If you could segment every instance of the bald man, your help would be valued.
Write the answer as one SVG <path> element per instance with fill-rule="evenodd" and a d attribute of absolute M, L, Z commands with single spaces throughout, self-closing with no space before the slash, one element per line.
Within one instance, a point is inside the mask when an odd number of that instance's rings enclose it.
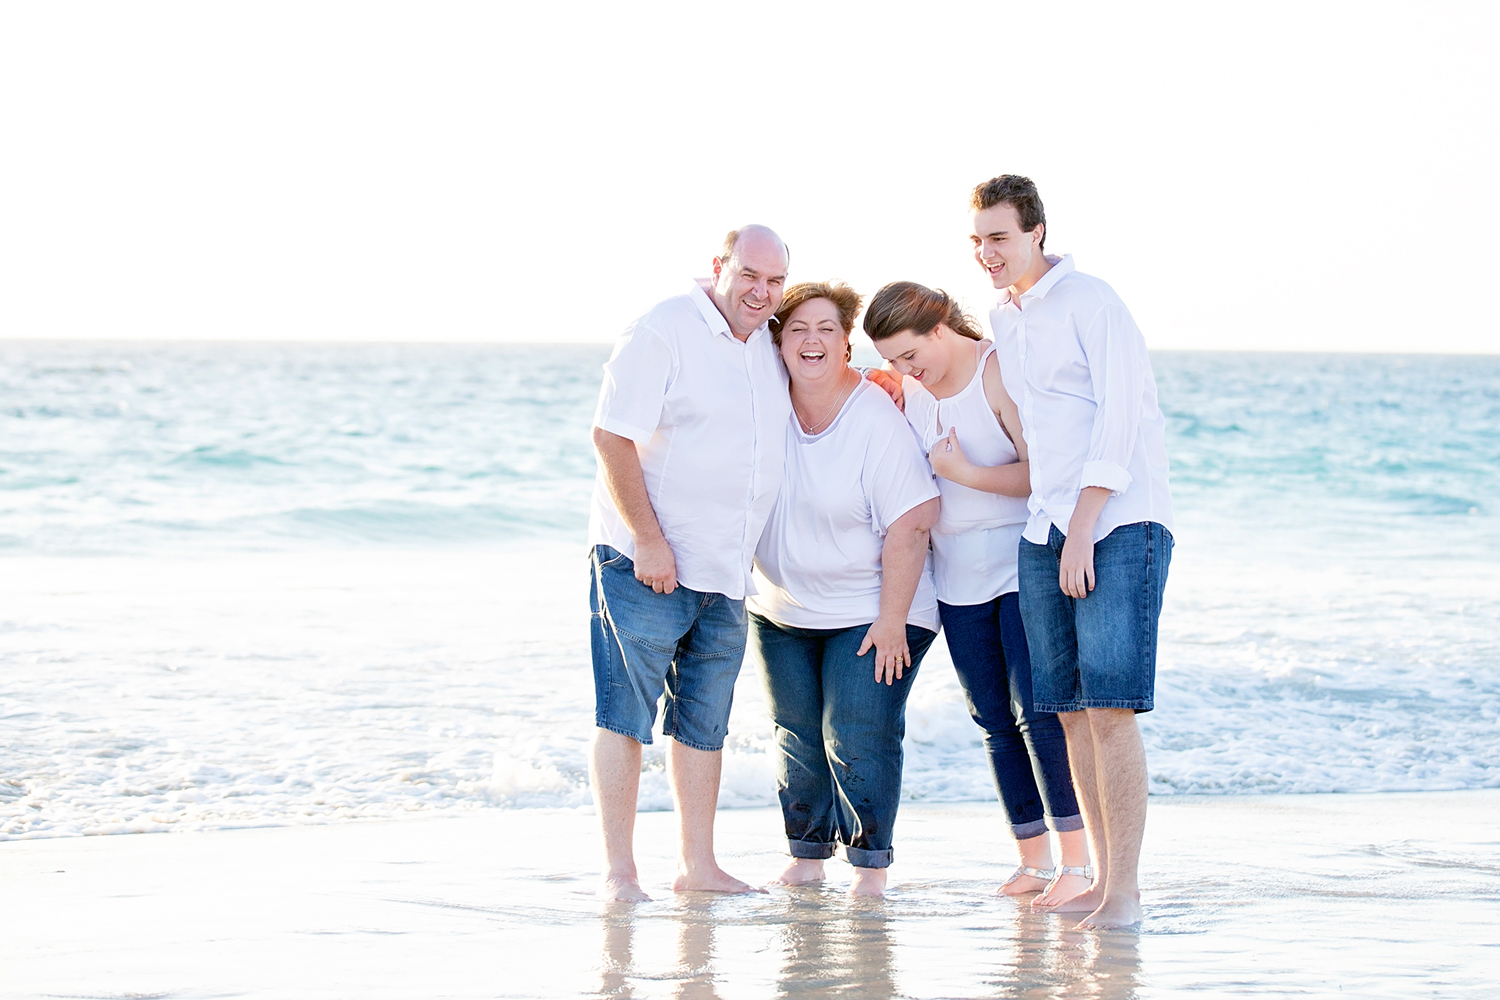
<path fill-rule="evenodd" d="M 651 744 L 658 702 L 663 694 L 668 773 L 679 820 L 679 863 L 673 891 L 755 892 L 717 866 L 713 848 L 713 827 L 728 718 L 746 639 L 745 595 L 753 592 L 750 565 L 781 484 L 790 401 L 785 376 L 766 324 L 781 302 L 788 264 L 787 248 L 775 233 L 761 225 L 730 232 L 712 263 L 713 277 L 654 307 L 623 332 L 608 363 L 592 430 L 599 463 L 591 510 L 591 632 L 597 727 L 591 759 L 591 782 L 602 827 L 606 864 L 599 895 L 610 900 L 645 901 L 632 850 L 643 745 Z"/>

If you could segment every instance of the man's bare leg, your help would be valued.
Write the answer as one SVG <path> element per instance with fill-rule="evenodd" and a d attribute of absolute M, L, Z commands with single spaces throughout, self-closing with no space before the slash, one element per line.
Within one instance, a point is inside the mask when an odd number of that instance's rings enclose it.
<path fill-rule="evenodd" d="M 793 858 L 780 875 L 768 884 L 792 886 L 819 883 L 825 880 L 825 863 L 823 859 Z"/>
<path fill-rule="evenodd" d="M 709 891 L 729 893 L 764 892 L 725 873 L 717 866 L 713 846 L 714 824 L 721 773 L 722 751 L 707 752 L 685 746 L 673 739 L 668 746 L 667 759 L 668 773 L 679 819 L 680 853 L 679 870 L 672 887 L 674 891 Z"/>
<path fill-rule="evenodd" d="M 1088 840 L 1092 845 L 1096 871 L 1093 886 L 1078 894 L 1064 898 L 1039 897 L 1031 903 L 1034 908 L 1048 912 L 1091 913 L 1103 902 L 1108 859 L 1105 847 L 1105 828 L 1096 773 L 1095 749 L 1087 711 L 1057 713 L 1065 732 L 1069 762 Z"/>
<path fill-rule="evenodd" d="M 642 759 L 642 745 L 631 737 L 600 728 L 596 732 L 590 763 L 590 779 L 604 840 L 606 867 L 598 892 L 600 898 L 617 901 L 646 901 L 651 898 L 641 890 L 633 854 L 633 836 Z"/>
<path fill-rule="evenodd" d="M 1103 897 L 1098 907 L 1079 923 L 1079 928 L 1120 928 L 1139 923 L 1142 918 L 1138 880 L 1138 866 L 1145 825 L 1148 791 L 1148 781 L 1143 745 L 1132 709 L 1087 709 L 1086 713 L 1095 750 L 1096 778 L 1103 813 L 1106 867 Z"/>

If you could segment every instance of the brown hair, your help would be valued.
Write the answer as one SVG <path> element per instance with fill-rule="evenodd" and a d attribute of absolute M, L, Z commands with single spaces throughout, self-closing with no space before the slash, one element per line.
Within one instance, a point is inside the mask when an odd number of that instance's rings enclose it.
<path fill-rule="evenodd" d="M 887 284 L 873 297 L 863 319 L 864 332 L 874 341 L 885 340 L 909 329 L 918 335 L 929 335 L 941 322 L 958 334 L 976 341 L 982 339 L 977 323 L 965 314 L 957 301 L 942 290 L 934 290 L 915 282 L 901 281 Z"/>
<path fill-rule="evenodd" d="M 1003 174 L 977 185 L 971 194 L 970 207 L 974 210 L 985 210 L 1000 204 L 1007 204 L 1013 207 L 1017 213 L 1022 230 L 1026 232 L 1034 231 L 1038 225 L 1045 227 L 1046 222 L 1044 208 L 1035 184 L 1029 178 L 1019 175 Z M 1038 248 L 1044 250 L 1046 234 L 1045 228 Z"/>
<path fill-rule="evenodd" d="M 796 309 L 807 302 L 819 299 L 826 299 L 833 303 L 838 313 L 840 323 L 847 337 L 853 330 L 855 317 L 858 313 L 863 298 L 853 288 L 843 283 L 817 282 L 802 282 L 791 286 L 785 292 L 780 307 L 769 323 L 773 341 L 780 348 L 782 326 Z M 852 345 L 846 345 L 846 361 L 852 357 Z"/>

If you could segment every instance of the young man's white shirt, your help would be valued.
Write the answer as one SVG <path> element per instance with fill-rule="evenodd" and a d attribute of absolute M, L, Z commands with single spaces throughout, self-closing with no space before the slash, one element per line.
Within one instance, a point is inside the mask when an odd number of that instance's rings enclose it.
<path fill-rule="evenodd" d="M 651 506 L 674 555 L 679 585 L 740 600 L 753 591 L 752 564 L 755 548 L 776 499 L 783 476 L 786 422 L 791 413 L 787 376 L 765 323 L 741 343 L 700 282 L 686 294 L 663 301 L 635 322 L 620 337 L 608 362 L 593 425 L 636 442 Z M 634 559 L 635 544 L 610 495 L 601 466 L 592 492 L 589 545 L 606 544 Z"/>
<path fill-rule="evenodd" d="M 1015 303 L 1007 290 L 990 314 L 1006 389 L 1018 405 L 1030 462 L 1030 515 L 1023 537 L 1036 544 L 1045 544 L 1050 525 L 1066 532 L 1081 489 L 1092 486 L 1108 488 L 1112 493 L 1093 530 L 1096 543 L 1120 525 L 1149 521 L 1172 527 L 1164 421 L 1144 339 L 1120 297 L 1102 280 L 1076 271 L 1070 254 L 1061 258 L 1049 256 L 1053 267 Z"/>
<path fill-rule="evenodd" d="M 871 623 L 879 616 L 883 543 L 891 524 L 916 506 L 940 495 L 908 424 L 884 390 L 863 378 L 830 426 L 814 436 L 804 432 L 793 416 L 782 426 L 786 441 L 786 479 L 756 553 L 757 593 L 746 602 L 748 609 L 781 625 L 797 628 L 836 629 Z M 930 554 L 908 613 L 907 622 L 937 632 L 939 625 Z"/>

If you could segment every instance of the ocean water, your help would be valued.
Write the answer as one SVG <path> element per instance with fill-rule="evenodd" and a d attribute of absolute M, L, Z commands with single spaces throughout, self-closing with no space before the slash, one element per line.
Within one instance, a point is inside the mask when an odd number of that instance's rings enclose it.
<path fill-rule="evenodd" d="M 587 660 L 585 526 L 594 465 L 587 433 L 606 347 L 52 343 L 0 342 L 0 839 L 322 822 L 445 810 L 589 806 L 585 752 L 592 730 L 592 687 Z M 1360 792 L 1500 787 L 1500 358 L 1162 353 L 1153 358 L 1169 429 L 1178 539 L 1162 623 L 1157 711 L 1142 717 L 1154 793 Z M 904 795 L 912 801 L 981 801 L 994 792 L 941 641 L 924 664 L 910 703 Z M 737 691 L 721 805 L 773 804 L 769 726 L 754 664 L 747 664 Z M 648 751 L 642 804 L 668 808 L 660 742 Z"/>

